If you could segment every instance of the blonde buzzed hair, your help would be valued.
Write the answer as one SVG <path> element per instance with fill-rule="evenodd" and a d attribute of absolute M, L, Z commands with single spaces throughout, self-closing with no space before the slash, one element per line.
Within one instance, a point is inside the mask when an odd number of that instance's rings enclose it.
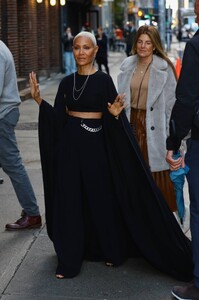
<path fill-rule="evenodd" d="M 79 32 L 74 38 L 73 43 L 74 45 L 75 40 L 79 37 L 85 37 L 89 38 L 92 42 L 94 46 L 97 46 L 97 42 L 95 37 L 94 34 L 90 33 L 92 32 L 84 31 Z"/>

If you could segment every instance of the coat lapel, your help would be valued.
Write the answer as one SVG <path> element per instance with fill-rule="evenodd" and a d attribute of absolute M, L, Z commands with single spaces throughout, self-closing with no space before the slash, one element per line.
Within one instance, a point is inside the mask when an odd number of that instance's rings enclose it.
<path fill-rule="evenodd" d="M 153 55 L 153 60 L 150 71 L 149 82 L 148 94 L 147 103 L 147 107 L 151 107 L 157 100 L 162 91 L 164 86 L 167 79 L 167 74 L 166 70 L 168 66 L 168 63 L 164 60 L 163 60 L 156 55 Z M 119 74 L 118 79 L 119 92 L 126 92 L 126 97 L 130 102 L 130 84 L 131 78 L 136 67 L 137 62 L 138 58 L 137 55 L 135 55 L 125 59 L 120 68 L 122 72 Z"/>
<path fill-rule="evenodd" d="M 147 103 L 147 107 L 150 107 L 154 105 L 162 91 L 164 86 L 167 79 L 167 72 L 165 72 L 168 66 L 167 62 L 162 60 L 158 57 L 154 55 L 153 60 L 152 66 L 151 66 L 149 79 L 148 92 Z"/>

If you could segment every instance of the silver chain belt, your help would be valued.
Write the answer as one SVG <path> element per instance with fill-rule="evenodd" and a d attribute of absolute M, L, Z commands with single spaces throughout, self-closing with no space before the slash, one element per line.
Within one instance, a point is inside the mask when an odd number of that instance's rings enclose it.
<path fill-rule="evenodd" d="M 81 127 L 82 127 L 86 130 L 93 133 L 99 132 L 102 128 L 102 125 L 98 126 L 100 127 L 92 128 L 88 126 L 82 121 L 81 120 L 81 125 L 80 123 Z"/>

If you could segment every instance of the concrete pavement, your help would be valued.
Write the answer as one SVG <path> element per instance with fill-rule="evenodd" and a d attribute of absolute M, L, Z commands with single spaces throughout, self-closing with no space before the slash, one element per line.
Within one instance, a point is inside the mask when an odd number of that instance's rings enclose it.
<path fill-rule="evenodd" d="M 38 107 L 33 100 L 29 99 L 22 103 L 20 108 L 21 114 L 20 120 L 17 127 L 16 133 L 19 146 L 24 163 L 28 172 L 36 194 L 40 208 L 43 221 L 42 229 L 19 232 L 5 232 L 4 227 L 7 222 L 15 221 L 19 217 L 21 210 L 8 177 L 0 170 L 0 177 L 4 177 L 4 182 L 0 187 L 0 201 L 1 207 L 0 232 L 0 299 L 5 300 L 53 300 L 57 299 L 108 300 L 113 300 L 117 299 L 124 300 L 168 300 L 173 298 L 170 295 L 170 290 L 172 286 L 180 283 L 175 280 L 163 274 L 152 267 L 144 260 L 140 258 L 131 259 L 122 266 L 117 268 L 111 268 L 105 267 L 103 263 L 84 262 L 81 272 L 75 279 L 57 280 L 54 275 L 56 266 L 56 257 L 52 244 L 47 237 L 45 224 L 44 211 L 42 178 L 39 152 L 37 126 L 38 116 Z M 41 93 L 44 99 L 52 103 L 59 83 L 64 74 L 59 74 L 51 78 L 40 83 Z M 109 60 L 110 71 L 115 83 L 121 62 L 126 57 L 124 52 L 110 53 Z M 175 57 L 175 49 L 172 49 L 170 56 Z"/>

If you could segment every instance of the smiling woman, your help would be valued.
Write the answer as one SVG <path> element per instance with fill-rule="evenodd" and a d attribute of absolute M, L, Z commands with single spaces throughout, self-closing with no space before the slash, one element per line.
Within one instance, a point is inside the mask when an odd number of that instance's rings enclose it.
<path fill-rule="evenodd" d="M 174 187 L 170 179 L 169 172 L 169 167 L 165 160 L 166 152 L 166 138 L 168 134 L 169 121 L 170 113 L 175 101 L 176 74 L 173 66 L 171 62 L 165 54 L 162 47 L 160 37 L 157 29 L 152 26 L 141 26 L 137 32 L 132 49 L 134 55 L 124 60 L 121 66 L 121 72 L 118 77 L 118 87 L 120 92 L 126 93 L 126 102 L 129 104 L 125 111 L 130 122 L 146 163 L 149 165 L 153 177 L 156 183 L 163 194 L 172 212 L 176 210 L 176 204 Z"/>
<path fill-rule="evenodd" d="M 98 46 L 96 45 L 96 41 L 92 34 L 92 43 L 91 43 L 89 38 L 89 41 L 87 36 L 91 37 L 89 33 L 84 34 L 80 33 L 75 37 L 74 42 L 73 51 L 74 57 L 78 66 L 78 74 L 83 75 L 88 74 L 86 77 L 84 82 L 81 87 L 77 88 L 76 87 L 76 73 L 74 73 L 73 95 L 73 99 L 77 101 L 81 96 L 85 88 L 90 75 L 96 72 L 96 70 L 93 65 L 96 54 L 98 50 Z"/>
<path fill-rule="evenodd" d="M 40 104 L 39 121 L 39 139 L 44 186 L 47 229 L 49 236 L 53 243 L 57 256 L 57 262 L 56 277 L 60 279 L 75 277 L 80 271 L 83 260 L 104 261 L 107 266 L 119 266 L 130 257 L 138 254 L 142 255 L 157 268 L 177 278 L 188 280 L 192 277 L 192 265 L 190 247 L 190 242 L 183 234 L 175 218 L 166 205 L 164 200 L 153 183 L 150 173 L 141 156 L 129 124 L 123 111 L 126 106 L 123 93 L 118 95 L 111 77 L 107 74 L 96 69 L 93 64 L 96 53 L 98 49 L 94 35 L 88 32 L 81 32 L 74 38 L 73 51 L 77 66 L 77 72 L 67 76 L 60 83 L 55 100 L 54 106 L 49 105 L 46 101 L 41 98 L 35 73 L 30 73 L 31 94 L 35 101 Z"/>

